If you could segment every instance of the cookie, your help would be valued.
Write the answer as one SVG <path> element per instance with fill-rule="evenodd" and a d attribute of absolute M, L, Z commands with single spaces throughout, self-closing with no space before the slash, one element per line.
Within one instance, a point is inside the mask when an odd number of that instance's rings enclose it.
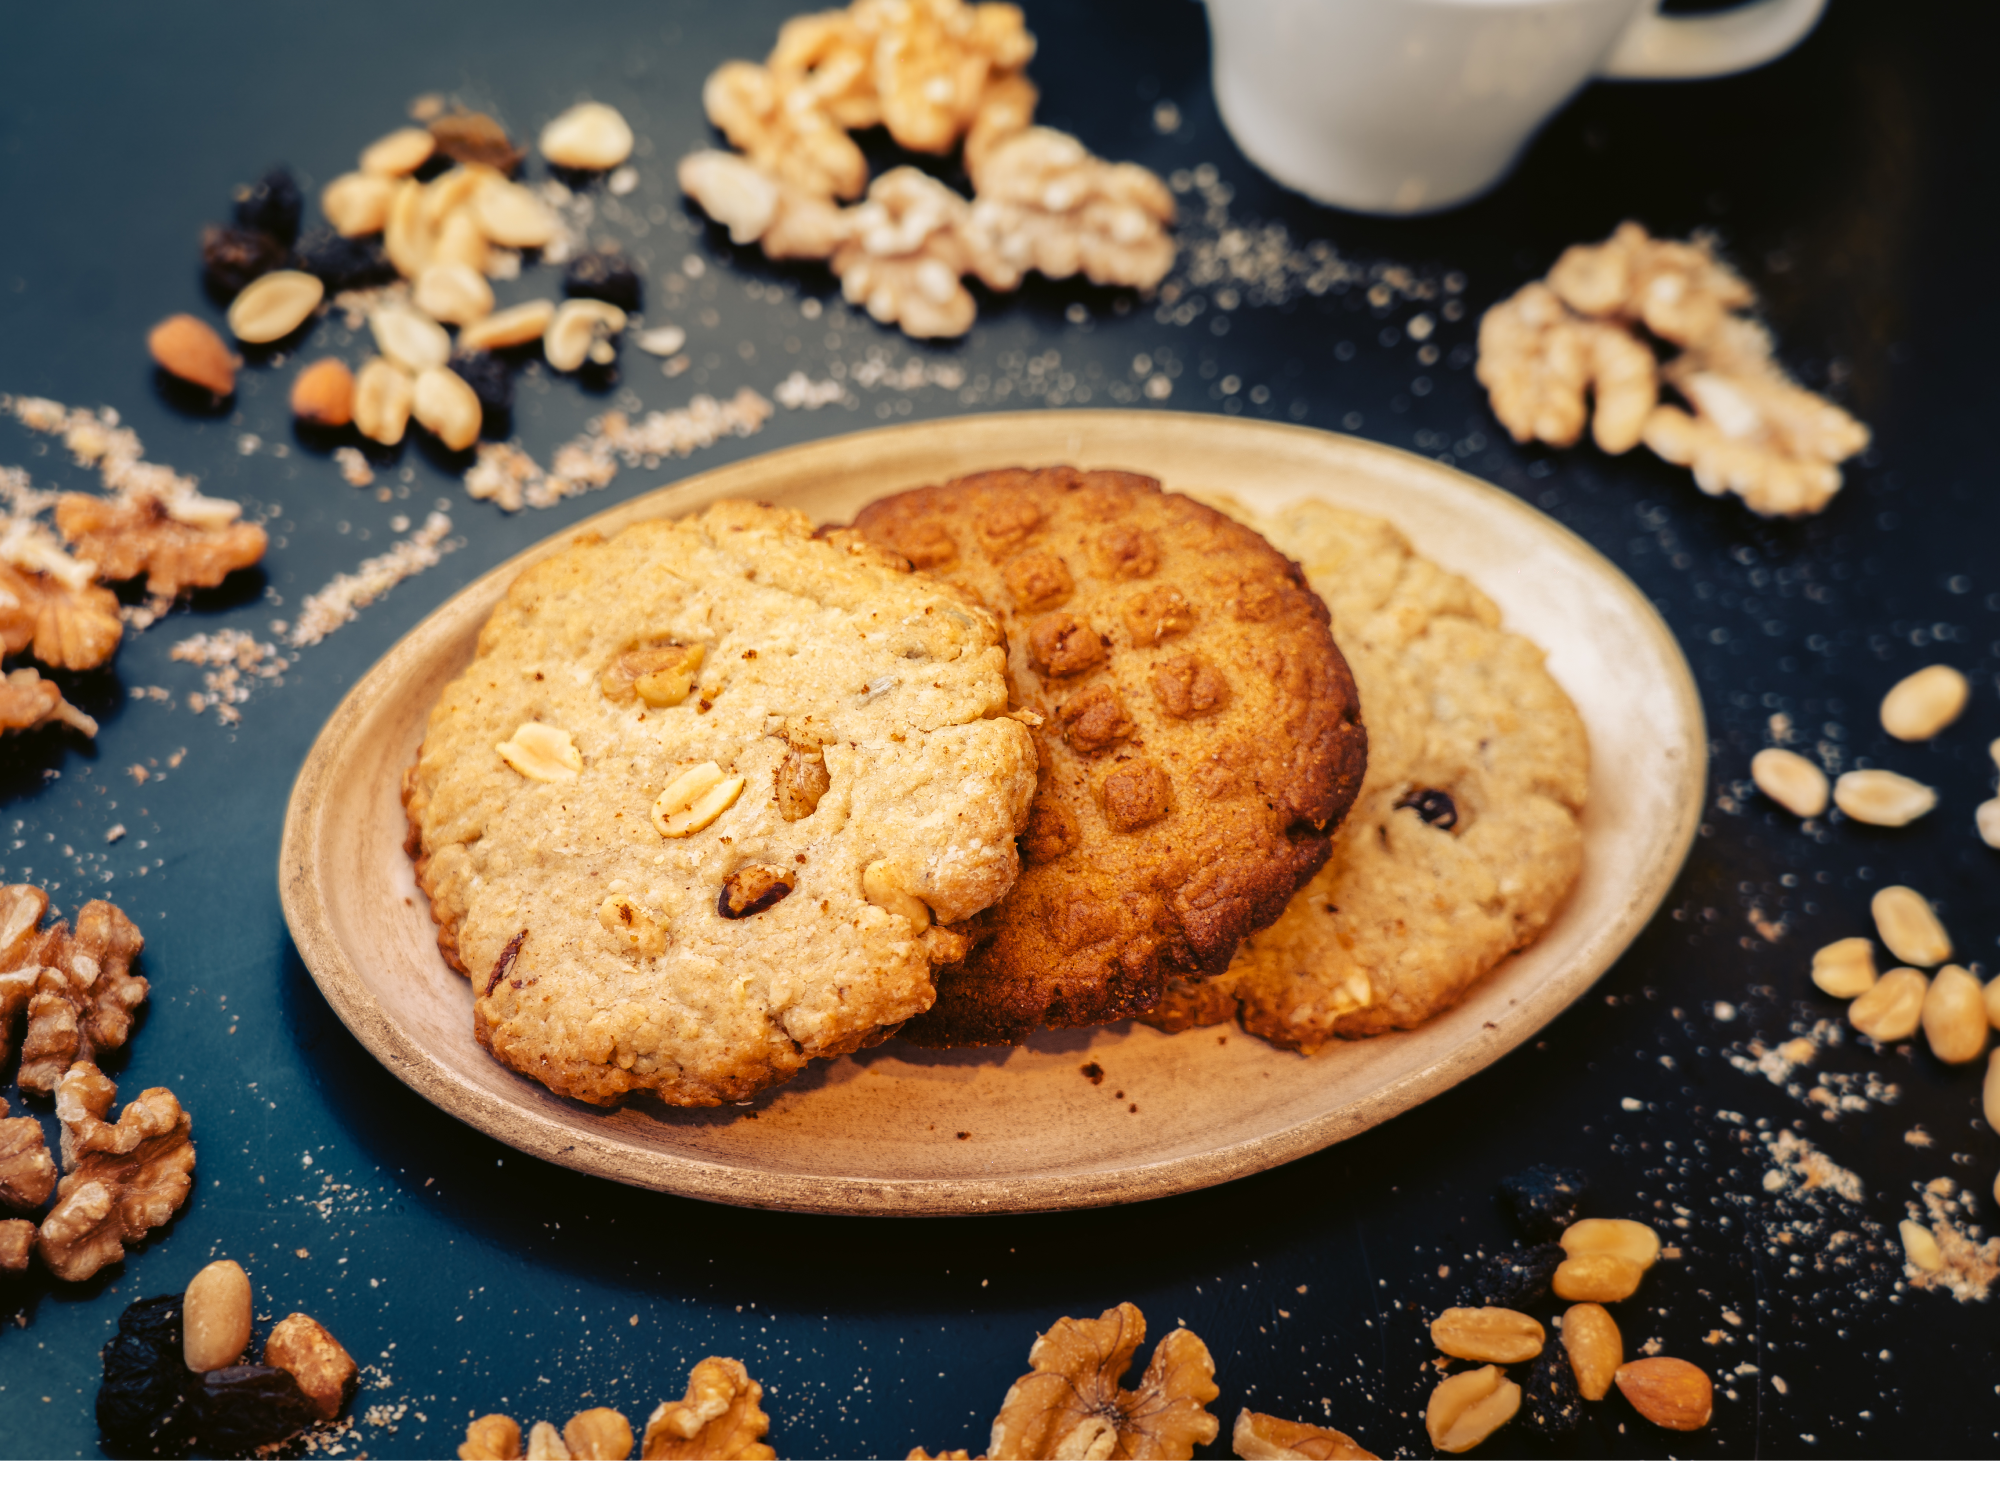
<path fill-rule="evenodd" d="M 1245 1029 L 1308 1055 L 1330 1040 L 1416 1026 L 1450 1005 L 1503 958 L 1533 941 L 1552 920 L 1579 875 L 1589 750 L 1582 720 L 1530 641 L 1501 629 L 1499 609 L 1469 582 L 1428 562 L 1387 522 L 1308 500 L 1258 524 L 1276 544 L 1298 559 L 1334 614 L 1334 633 L 1360 686 L 1369 729 L 1369 762 L 1360 797 L 1336 837 L 1333 857 L 1271 927 L 1250 937 L 1220 978 L 1177 985 L 1150 1020 L 1168 1031 L 1239 1017 Z"/>
<path fill-rule="evenodd" d="M 725 501 L 693 519 L 637 524 L 605 541 L 592 537 L 522 573 L 480 634 L 476 656 L 438 701 L 404 791 L 419 882 L 430 898 L 444 955 L 473 981 L 475 1032 L 496 1058 L 564 1095 L 601 1104 L 638 1091 L 677 1106 L 742 1101 L 824 1057 L 878 1042 L 934 1001 L 933 968 L 965 953 L 960 925 L 1009 889 L 1035 782 L 1035 749 L 1025 727 L 1007 716 L 1004 645 L 994 618 L 846 530 L 819 537 L 798 513 Z"/>
<path fill-rule="evenodd" d="M 1273 920 L 1328 856 L 1331 834 L 1359 788 L 1367 750 L 1353 680 L 1328 630 L 1328 612 L 1296 566 L 1250 529 L 1141 475 L 1056 469 L 983 473 L 873 502 L 854 523 L 867 536 L 988 605 L 1005 623 L 1015 701 L 1035 715 L 1040 782 L 1021 847 L 1024 871 L 1010 895 L 972 924 L 973 953 L 939 980 L 939 1002 L 903 1034 L 926 1046 L 1016 1042 L 1040 1026 L 1089 1026 L 1146 1012 L 1175 976 L 1220 972 L 1243 937 Z"/>

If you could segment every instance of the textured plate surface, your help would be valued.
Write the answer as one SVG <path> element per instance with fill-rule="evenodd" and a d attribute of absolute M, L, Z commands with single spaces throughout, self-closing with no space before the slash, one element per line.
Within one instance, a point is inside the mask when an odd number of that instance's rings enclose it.
<path fill-rule="evenodd" d="M 1165 1196 L 1260 1171 L 1357 1133 L 1447 1089 L 1534 1035 L 1608 968 L 1648 921 L 1680 867 L 1697 826 L 1707 761 L 1701 708 L 1685 658 L 1648 601 L 1605 557 L 1531 507 L 1458 471 L 1383 446 L 1309 429 L 1220 417 L 1083 411 L 974 417 L 866 431 L 721 467 L 593 516 L 471 584 L 406 636 L 351 690 L 315 742 L 288 804 L 279 868 L 284 911 L 303 959 L 344 1024 L 401 1080 L 447 1111 L 507 1144 L 585 1172 L 699 1198 L 799 1211 L 919 1215 L 1053 1210 Z M 1193 494 L 1226 494 L 1262 512 L 1310 495 L 1391 519 L 1434 561 L 1470 577 L 1501 606 L 1507 626 L 1537 641 L 1589 727 L 1592 759 L 1583 878 L 1542 940 L 1493 971 L 1459 1006 L 1417 1031 L 1334 1045 L 1307 1060 L 1228 1029 L 1163 1036 L 1140 1024 L 1044 1035 L 1025 1047 L 936 1052 L 896 1044 L 812 1067 L 749 1109 L 594 1108 L 565 1100 L 496 1064 L 472 1038 L 470 985 L 444 964 L 406 855 L 399 787 L 442 686 L 471 659 L 476 633 L 514 576 L 585 530 L 608 531 L 733 495 L 797 507 L 820 519 L 846 519 L 873 497 L 984 468 L 1060 464 L 1131 469 Z M 1102 1087 L 1079 1074 L 1086 1061 L 1105 1069 Z"/>

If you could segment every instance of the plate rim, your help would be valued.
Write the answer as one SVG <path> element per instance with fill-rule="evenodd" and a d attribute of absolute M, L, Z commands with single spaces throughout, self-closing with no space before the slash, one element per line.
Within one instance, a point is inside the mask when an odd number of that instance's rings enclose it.
<path fill-rule="evenodd" d="M 288 796 L 279 850 L 279 895 L 287 926 L 304 967 L 343 1025 L 395 1077 L 430 1103 L 494 1139 L 547 1161 L 631 1185 L 728 1204 L 820 1213 L 933 1216 L 1064 1210 L 1177 1195 L 1279 1166 L 1359 1133 L 1453 1087 L 1532 1038 L 1586 992 L 1644 930 L 1683 868 L 1699 826 L 1709 761 L 1706 722 L 1691 667 L 1672 632 L 1649 598 L 1611 558 L 1530 504 L 1481 478 L 1385 444 L 1302 425 L 1212 414 L 1091 409 L 976 414 L 873 427 L 783 447 L 701 471 L 579 519 L 468 581 L 388 648 L 349 689 L 317 734 Z M 1690 727 L 1673 797 L 1676 814 L 1612 921 L 1538 987 L 1449 1054 L 1320 1115 L 1222 1146 L 1117 1169 L 1020 1176 L 877 1178 L 829 1175 L 696 1160 L 638 1144 L 565 1129 L 441 1064 L 388 1012 L 341 945 L 314 872 L 323 794 L 368 713 L 393 692 L 405 666 L 456 625 L 468 599 L 568 546 L 580 535 L 693 508 L 728 491 L 732 476 L 891 441 L 936 441 L 942 459 L 951 455 L 951 435 L 983 427 L 1058 428 L 1063 435 L 1106 428 L 1282 431 L 1286 440 L 1361 455 L 1365 463 L 1435 485 L 1441 469 L 1456 484 L 1474 486 L 1593 572 L 1606 570 L 1626 595 L 1634 622 L 1662 648 L 1679 719 Z"/>

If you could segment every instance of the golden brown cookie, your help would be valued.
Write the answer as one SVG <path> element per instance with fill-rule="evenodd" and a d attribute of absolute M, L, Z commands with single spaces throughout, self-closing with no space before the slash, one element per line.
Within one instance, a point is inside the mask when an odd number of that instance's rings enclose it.
<path fill-rule="evenodd" d="M 1004 621 L 1015 702 L 1038 715 L 1039 782 L 1014 890 L 971 924 L 972 955 L 939 977 L 939 1002 L 902 1034 L 927 1046 L 1016 1042 L 1040 1026 L 1094 1025 L 1146 1012 L 1175 976 L 1220 972 L 1243 937 L 1269 923 L 1327 858 L 1331 833 L 1359 791 L 1367 752 L 1353 680 L 1329 632 L 1327 609 L 1294 565 L 1249 528 L 1139 475 L 1062 469 L 993 471 L 886 498 L 867 507 L 854 524 L 868 537 L 981 600 Z"/>

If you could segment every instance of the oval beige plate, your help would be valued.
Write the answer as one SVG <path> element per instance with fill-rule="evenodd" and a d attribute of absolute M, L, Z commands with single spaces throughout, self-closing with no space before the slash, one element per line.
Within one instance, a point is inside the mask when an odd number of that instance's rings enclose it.
<path fill-rule="evenodd" d="M 1313 430 L 1217 417 L 1082 411 L 973 417 L 885 429 L 805 445 L 714 470 L 594 516 L 574 530 L 608 530 L 738 495 L 844 520 L 871 498 L 984 468 L 1061 463 L 1142 471 L 1190 493 L 1227 494 L 1260 511 L 1312 495 L 1393 519 L 1434 561 L 1472 577 L 1503 608 L 1507 625 L 1537 641 L 1589 726 L 1593 761 L 1582 883 L 1548 934 L 1485 979 L 1460 1006 L 1417 1031 L 1332 1046 L 1310 1059 L 1276 1050 L 1229 1027 L 1165 1036 L 1139 1024 L 1046 1035 L 1026 1047 L 942 1052 L 890 1045 L 818 1065 L 748 1109 L 593 1108 L 562 1099 L 495 1063 L 473 1040 L 470 986 L 438 956 L 433 925 L 404 853 L 399 786 L 441 688 L 471 659 L 478 629 L 520 570 L 568 544 L 564 531 L 468 586 L 403 639 L 349 693 L 314 744 L 289 801 L 279 868 L 284 910 L 303 959 L 343 1022 L 392 1072 L 429 1100 L 495 1138 L 548 1160 L 621 1181 L 706 1199 L 804 1211 L 920 1215 L 1074 1208 L 1175 1194 L 1275 1166 L 1362 1131 L 1452 1086 L 1535 1034 L 1604 972 L 1646 924 L 1679 869 L 1697 825 L 1705 777 L 1704 720 L 1684 656 L 1644 596 L 1601 554 L 1527 505 L 1455 470 L 1378 445 Z M 1094 1061 L 1105 1074 L 1095 1085 L 1080 1070 Z"/>

